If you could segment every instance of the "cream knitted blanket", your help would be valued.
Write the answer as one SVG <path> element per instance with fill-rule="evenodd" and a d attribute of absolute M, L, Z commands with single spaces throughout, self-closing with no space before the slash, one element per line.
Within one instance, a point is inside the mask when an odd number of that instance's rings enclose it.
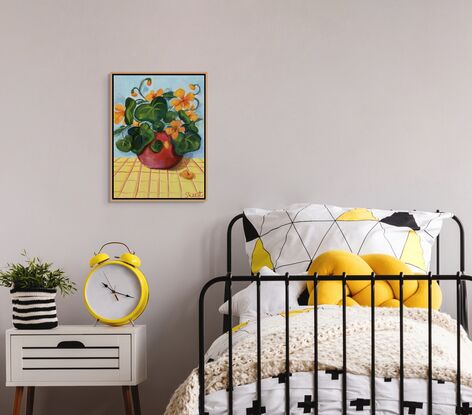
<path fill-rule="evenodd" d="M 404 308 L 404 376 L 411 378 L 428 378 L 428 341 L 427 310 Z M 391 377 L 399 377 L 399 310 L 391 308 L 377 308 L 375 325 L 376 337 L 376 376 Z M 371 324 L 369 307 L 349 307 L 347 311 L 347 371 L 354 374 L 370 375 L 371 345 Z M 433 311 L 433 378 L 455 382 L 456 372 L 456 321 L 444 313 Z M 318 315 L 319 369 L 342 368 L 342 308 L 335 306 L 320 306 Z M 290 312 L 290 372 L 312 371 L 314 367 L 313 356 L 314 331 L 313 326 L 313 309 Z M 285 325 L 283 316 L 279 315 L 263 319 L 261 324 L 262 344 L 262 377 L 266 378 L 285 372 Z M 233 356 L 233 381 L 235 386 L 256 382 L 256 323 L 251 323 L 234 335 Z M 165 415 L 194 415 L 198 413 L 198 373 L 195 369 L 187 379 L 175 392 L 166 410 Z M 227 377 L 228 357 L 226 351 L 218 351 L 218 346 L 227 341 L 226 335 L 220 338 L 207 357 L 215 359 L 205 365 L 205 389 L 207 394 L 227 387 Z M 461 329 L 462 365 L 462 384 L 472 387 L 472 343 Z"/>

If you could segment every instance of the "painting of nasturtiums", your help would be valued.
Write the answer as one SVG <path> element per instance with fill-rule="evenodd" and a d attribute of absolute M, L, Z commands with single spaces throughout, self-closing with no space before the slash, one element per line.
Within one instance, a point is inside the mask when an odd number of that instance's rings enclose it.
<path fill-rule="evenodd" d="M 112 102 L 112 149 L 111 196 L 112 200 L 146 200 L 150 201 L 179 200 L 206 200 L 206 74 L 127 74 L 111 74 Z"/>

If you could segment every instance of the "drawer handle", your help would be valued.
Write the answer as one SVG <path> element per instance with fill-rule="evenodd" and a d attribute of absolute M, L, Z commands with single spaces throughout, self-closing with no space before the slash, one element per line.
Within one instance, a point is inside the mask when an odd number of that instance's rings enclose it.
<path fill-rule="evenodd" d="M 78 341 L 62 341 L 58 343 L 57 348 L 60 349 L 83 349 L 86 347 L 85 346 L 82 342 Z"/>

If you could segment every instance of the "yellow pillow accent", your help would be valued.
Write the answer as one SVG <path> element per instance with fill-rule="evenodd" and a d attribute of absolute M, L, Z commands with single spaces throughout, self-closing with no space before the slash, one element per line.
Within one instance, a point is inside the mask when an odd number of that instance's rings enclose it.
<path fill-rule="evenodd" d="M 288 312 L 290 318 L 293 315 L 301 314 L 309 312 L 313 309 L 309 308 L 305 308 L 303 309 L 296 310 L 290 311 Z M 280 316 L 285 317 L 286 313 L 284 312 L 279 313 Z"/>
<path fill-rule="evenodd" d="M 421 240 L 418 234 L 414 231 L 410 230 L 406 241 L 400 258 L 404 263 L 413 265 L 422 270 L 426 272 L 426 266 L 423 254 L 423 249 L 421 245 Z"/>
<path fill-rule="evenodd" d="M 256 274 L 261 268 L 265 266 L 270 269 L 274 269 L 274 267 L 269 253 L 264 247 L 262 240 L 259 238 L 256 242 L 253 250 L 251 264 L 251 271 Z"/>
<path fill-rule="evenodd" d="M 316 258 L 312 263 L 308 271 L 309 276 L 316 272 L 320 275 L 340 275 L 344 272 L 349 275 L 369 275 L 373 272 L 378 275 L 397 275 L 401 272 L 412 275 L 410 268 L 403 262 L 391 256 L 382 254 L 373 254 L 360 256 L 344 251 L 329 251 Z M 404 306 L 426 308 L 428 304 L 428 281 L 418 281 L 405 278 L 403 285 Z M 375 285 L 375 306 L 388 307 L 399 307 L 399 281 L 379 281 Z M 370 281 L 346 281 L 346 302 L 348 306 L 356 305 L 367 306 L 371 305 Z M 319 281 L 318 286 L 318 304 L 342 304 L 342 281 Z M 437 281 L 432 281 L 432 309 L 439 309 L 442 302 L 442 293 Z M 308 281 L 307 286 L 310 295 L 308 304 L 313 306 L 314 302 L 313 282 Z"/>
<path fill-rule="evenodd" d="M 370 210 L 363 208 L 356 208 L 348 211 L 339 216 L 336 220 L 339 221 L 358 221 L 367 220 L 378 221 L 378 217 L 377 219 Z"/>
<path fill-rule="evenodd" d="M 247 326 L 249 322 L 250 321 L 246 321 L 244 322 L 243 322 L 237 325 L 232 328 L 232 332 L 235 333 L 239 331 L 241 329 Z"/>

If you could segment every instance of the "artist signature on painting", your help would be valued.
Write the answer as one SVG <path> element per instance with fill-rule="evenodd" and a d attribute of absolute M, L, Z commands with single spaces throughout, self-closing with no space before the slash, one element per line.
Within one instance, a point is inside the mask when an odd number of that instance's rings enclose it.
<path fill-rule="evenodd" d="M 186 192 L 185 195 L 186 198 L 203 198 L 204 195 L 202 191 L 197 191 L 199 192 Z"/>

